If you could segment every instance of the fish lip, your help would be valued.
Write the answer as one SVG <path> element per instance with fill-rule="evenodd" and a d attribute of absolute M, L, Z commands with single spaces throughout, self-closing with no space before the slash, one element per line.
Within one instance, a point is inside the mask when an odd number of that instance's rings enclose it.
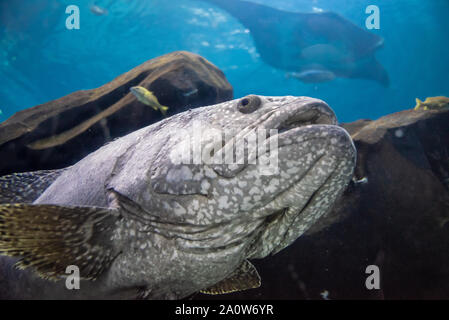
<path fill-rule="evenodd" d="M 301 144 L 305 142 L 324 139 L 328 140 L 332 139 L 336 139 L 337 142 L 345 152 L 349 152 L 355 156 L 355 147 L 352 139 L 347 131 L 342 127 L 338 125 L 330 124 L 315 124 L 291 128 L 285 131 L 282 131 L 277 134 L 279 148 L 286 146 L 297 144 Z M 303 139 L 301 138 L 313 130 L 327 132 L 326 136 L 319 136 L 319 133 L 315 136 L 307 137 Z"/>
<path fill-rule="evenodd" d="M 278 130 L 278 133 L 284 132 L 292 129 L 309 125 L 323 125 L 327 124 L 332 125 L 337 125 L 338 121 L 334 111 L 329 107 L 327 103 L 322 100 L 303 96 L 304 97 L 295 97 L 295 101 L 288 100 L 288 98 L 294 98 L 290 96 L 286 97 L 288 101 L 275 109 L 264 113 L 248 126 L 241 129 L 241 131 L 262 130 L 267 130 L 268 134 L 267 139 L 273 134 L 268 131 L 273 130 Z M 226 144 L 234 139 L 238 139 L 237 135 L 232 135 L 227 141 L 223 141 L 222 147 L 224 148 Z M 263 97 L 266 98 L 273 98 L 271 97 Z"/>
<path fill-rule="evenodd" d="M 271 130 L 277 130 L 276 134 L 280 134 L 289 131 L 289 130 L 314 125 L 337 125 L 338 121 L 334 111 L 323 101 L 318 99 L 305 97 L 298 97 L 292 103 L 291 101 L 281 106 L 277 109 L 265 120 L 259 125 L 259 128 L 264 129 L 270 132 L 267 138 L 269 138 L 272 134 Z"/>
<path fill-rule="evenodd" d="M 291 130 L 308 126 L 321 125 L 336 125 L 338 122 L 334 112 L 323 100 L 307 97 L 299 97 L 287 96 L 285 102 L 274 109 L 264 113 L 260 116 L 252 123 L 241 131 L 247 133 L 253 131 L 263 133 L 256 138 L 263 139 L 256 142 L 260 144 L 274 136 L 286 137 L 288 135 L 294 135 L 296 131 Z M 214 170 L 218 175 L 231 177 L 244 169 L 247 165 L 240 165 L 234 170 L 227 169 L 226 166 L 220 165 L 214 167 Z M 229 142 L 233 142 L 229 145 L 237 144 L 240 140 L 245 138 L 245 135 L 234 135 L 230 139 L 222 141 L 222 148 L 217 151 L 221 152 L 227 148 Z M 264 97 L 268 103 L 270 97 Z"/>

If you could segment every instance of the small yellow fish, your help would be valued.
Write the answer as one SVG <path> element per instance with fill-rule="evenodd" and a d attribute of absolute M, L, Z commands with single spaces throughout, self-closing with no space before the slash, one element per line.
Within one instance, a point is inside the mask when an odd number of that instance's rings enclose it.
<path fill-rule="evenodd" d="M 152 92 L 141 86 L 135 86 L 130 88 L 130 90 L 137 99 L 141 102 L 147 105 L 152 107 L 155 111 L 160 110 L 165 117 L 167 110 L 170 109 L 166 106 L 162 106 L 159 102 L 157 98 Z"/>
<path fill-rule="evenodd" d="M 449 108 L 449 98 L 444 96 L 439 96 L 435 97 L 428 97 L 424 102 L 417 98 L 416 99 L 416 105 L 414 109 L 415 110 L 417 110 L 421 108 L 424 110 L 439 110 L 445 108 Z"/>

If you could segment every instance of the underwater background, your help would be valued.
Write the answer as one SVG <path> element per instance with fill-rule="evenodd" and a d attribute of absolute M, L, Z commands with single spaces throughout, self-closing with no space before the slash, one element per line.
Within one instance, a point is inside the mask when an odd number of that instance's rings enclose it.
<path fill-rule="evenodd" d="M 163 119 L 162 108 L 149 108 L 147 94 L 130 94 L 131 86 L 141 85 L 155 94 L 171 115 L 194 107 L 221 102 L 250 94 L 308 96 L 322 99 L 330 105 L 351 137 L 357 150 L 357 161 L 352 180 L 329 214 L 288 247 L 268 259 L 253 259 L 262 280 L 262 287 L 221 296 L 196 295 L 194 299 L 270 298 L 275 299 L 449 299 L 449 125 L 449 98 L 436 96 L 449 96 L 449 0 L 253 0 L 249 3 L 238 0 L 0 0 L 0 204 L 22 201 L 29 192 L 7 193 L 22 185 L 8 182 L 11 177 L 29 177 L 24 172 L 69 167 L 106 143 L 133 131 Z M 8 260 L 0 258 L 0 297 L 45 297 L 38 283 L 34 292 L 10 275 Z M 367 7 L 373 5 L 380 9 L 380 29 L 366 30 Z M 382 269 L 381 286 L 373 290 L 367 286 L 367 265 Z M 68 30 L 66 24 L 70 4 L 80 8 L 80 30 Z M 414 111 L 415 100 L 433 96 Z"/>
<path fill-rule="evenodd" d="M 430 96 L 449 95 L 449 1 L 445 0 L 278 0 L 254 0 L 253 2 L 292 12 L 311 12 L 330 11 L 338 13 L 361 28 L 365 28 L 366 6 L 375 4 L 380 8 L 380 29 L 369 31 L 384 38 L 384 46 L 374 54 L 388 72 L 390 84 L 387 88 L 371 80 L 338 78 L 326 83 L 304 83 L 294 78 L 287 78 L 286 73 L 263 62 L 255 47 L 251 32 L 227 12 L 207 2 L 191 0 L 114 0 L 91 1 L 47 0 L 20 1 L 0 0 L 0 122 L 16 112 L 63 96 L 77 90 L 94 88 L 110 81 L 117 76 L 150 59 L 177 50 L 185 50 L 200 54 L 221 69 L 234 88 L 234 97 L 238 98 L 251 93 L 263 95 L 304 95 L 323 99 L 334 109 L 340 121 L 347 122 L 362 118 L 375 119 L 386 114 L 414 107 L 416 98 L 424 99 Z M 80 30 L 67 30 L 65 8 L 72 3 L 80 7 Z M 92 5 L 107 9 L 107 14 L 94 14 L 91 9 Z"/>

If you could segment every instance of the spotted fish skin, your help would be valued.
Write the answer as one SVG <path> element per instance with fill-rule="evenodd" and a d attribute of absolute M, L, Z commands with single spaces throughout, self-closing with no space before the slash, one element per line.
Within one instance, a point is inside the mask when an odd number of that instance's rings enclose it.
<path fill-rule="evenodd" d="M 93 280 L 81 280 L 81 290 L 67 290 L 64 280 L 53 282 L 39 278 L 31 268 L 24 270 L 13 270 L 12 265 L 19 257 L 0 257 L 0 274 L 8 273 L 8 280 L 0 280 L 0 294 L 10 298 L 121 298 L 178 299 L 199 291 L 222 292 L 215 286 L 232 276 L 235 282 L 246 277 L 235 277 L 236 269 L 248 270 L 258 278 L 246 259 L 262 258 L 280 251 L 306 232 L 316 221 L 328 213 L 351 179 L 355 165 L 355 147 L 347 132 L 338 126 L 334 112 L 321 100 L 305 97 L 268 97 L 251 95 L 247 97 L 181 113 L 127 135 L 104 146 L 61 173 L 30 206 L 29 210 L 40 210 L 51 204 L 50 211 L 65 207 L 73 218 L 77 207 L 102 208 L 110 209 L 114 219 L 108 219 L 107 233 L 93 236 L 87 232 L 96 229 L 84 222 L 92 218 L 82 220 L 78 225 L 87 242 L 97 249 L 105 246 L 114 258 L 106 257 L 107 265 L 91 269 L 105 270 Z M 225 133 L 224 151 L 231 140 L 238 144 L 250 131 L 277 129 L 268 139 L 276 139 L 278 144 L 277 173 L 261 174 L 259 163 L 230 164 L 178 163 L 172 158 L 180 146 L 200 147 L 209 152 L 211 141 L 194 136 L 200 124 L 202 131 Z M 98 263 L 95 256 L 84 255 L 87 262 Z M 234 282 L 231 289 L 244 288 Z M 75 260 L 66 263 L 77 265 Z M 194 132 L 188 137 L 184 132 Z"/>

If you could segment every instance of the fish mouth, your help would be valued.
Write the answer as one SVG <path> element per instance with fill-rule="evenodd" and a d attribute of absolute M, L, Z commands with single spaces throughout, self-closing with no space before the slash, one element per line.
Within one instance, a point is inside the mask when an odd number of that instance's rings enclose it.
<path fill-rule="evenodd" d="M 263 129 L 268 130 L 276 130 L 280 132 L 284 132 L 292 129 L 310 125 L 337 125 L 338 122 L 335 114 L 331 108 L 323 101 L 318 99 L 306 97 L 297 97 L 292 101 L 287 99 L 288 102 L 282 104 L 276 109 L 263 115 L 253 124 L 247 128 L 254 128 L 257 130 Z"/>
<path fill-rule="evenodd" d="M 338 121 L 334 112 L 324 101 L 317 99 L 306 97 L 298 97 L 293 100 L 289 99 L 294 97 L 286 97 L 284 105 L 281 103 L 277 108 L 266 113 L 261 116 L 255 121 L 244 128 L 230 139 L 222 142 L 222 147 L 219 151 L 219 157 L 223 157 L 223 154 L 231 153 L 235 153 L 235 145 L 244 145 L 244 159 L 241 160 L 239 165 L 218 165 L 214 166 L 214 170 L 218 175 L 229 178 L 234 176 L 243 170 L 252 161 L 258 161 L 260 155 L 255 153 L 251 153 L 251 147 L 248 137 L 252 134 L 257 136 L 257 147 L 267 142 L 274 137 L 279 138 L 279 146 L 290 143 L 287 138 L 302 134 L 296 130 L 310 126 L 325 125 L 337 125 Z"/>
<path fill-rule="evenodd" d="M 266 126 L 270 127 L 271 126 L 280 133 L 282 133 L 292 129 L 298 128 L 310 125 L 337 125 L 337 119 L 335 114 L 329 106 L 323 101 L 316 99 L 300 99 L 298 102 L 287 106 L 285 111 L 287 116 L 281 114 L 270 119 Z"/>
<path fill-rule="evenodd" d="M 287 136 L 287 132 L 291 130 L 314 125 L 337 125 L 338 123 L 335 113 L 324 101 L 318 99 L 306 97 L 299 97 L 294 100 L 281 105 L 276 109 L 262 116 L 253 124 L 244 129 L 247 131 L 252 130 L 257 131 L 262 130 L 266 132 L 266 139 L 268 139 L 274 135 L 280 135 Z"/>

